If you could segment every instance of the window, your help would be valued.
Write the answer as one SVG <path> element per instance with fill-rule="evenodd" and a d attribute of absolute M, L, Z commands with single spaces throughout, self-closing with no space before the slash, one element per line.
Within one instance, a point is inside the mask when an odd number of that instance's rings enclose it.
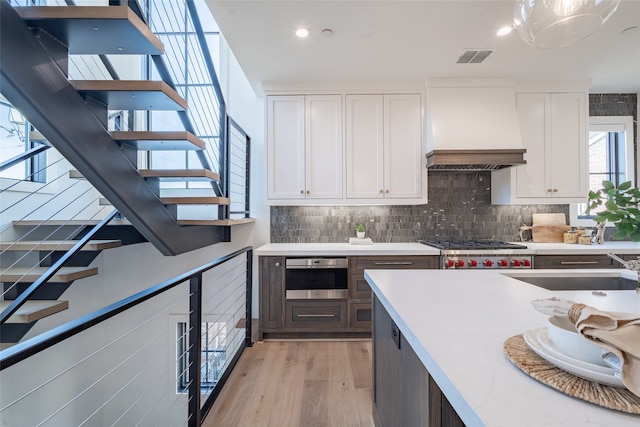
<path fill-rule="evenodd" d="M 201 348 L 201 384 L 202 392 L 205 393 L 212 389 L 217 383 L 224 372 L 227 364 L 226 351 L 226 328 L 224 322 L 204 322 L 202 325 Z M 188 326 L 187 322 L 178 322 L 176 331 L 177 335 L 176 344 L 176 391 L 179 393 L 186 393 L 190 382 L 188 352 L 189 348 L 188 337 Z"/>
<path fill-rule="evenodd" d="M 589 118 L 588 156 L 589 168 L 589 190 L 600 190 L 603 179 L 611 181 L 616 185 L 626 181 L 635 182 L 635 175 L 633 141 L 633 118 L 629 116 L 598 116 Z M 585 213 L 587 203 L 570 205 L 571 226 L 594 226 L 593 216 Z"/>
<path fill-rule="evenodd" d="M 37 141 L 30 141 L 30 132 L 33 128 L 21 113 L 8 102 L 0 98 L 0 163 L 7 162 L 42 144 Z M 22 161 L 0 172 L 0 178 L 7 178 L 15 180 L 22 180 L 42 183 L 46 181 L 46 157 L 45 153 L 40 153 L 30 158 Z"/>

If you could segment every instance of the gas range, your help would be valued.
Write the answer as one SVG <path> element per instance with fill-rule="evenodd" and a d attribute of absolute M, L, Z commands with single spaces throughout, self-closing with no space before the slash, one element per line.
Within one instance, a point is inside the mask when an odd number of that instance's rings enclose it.
<path fill-rule="evenodd" d="M 529 269 L 533 268 L 533 252 L 523 245 L 493 240 L 441 240 L 437 241 L 425 240 L 419 242 L 441 250 L 440 263 L 440 268 L 445 269 L 498 269 L 502 268 Z"/>

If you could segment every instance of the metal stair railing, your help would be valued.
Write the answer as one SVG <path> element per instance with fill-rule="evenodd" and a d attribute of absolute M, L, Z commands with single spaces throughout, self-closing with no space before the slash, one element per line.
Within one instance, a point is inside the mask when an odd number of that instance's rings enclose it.
<path fill-rule="evenodd" d="M 56 425 L 177 425 L 200 426 L 245 348 L 251 346 L 252 247 L 245 247 L 116 302 L 0 352 L 0 368 L 3 378 L 0 388 L 0 410 L 5 421 L 33 425 L 49 424 Z M 31 364 L 40 360 L 50 360 L 32 381 L 11 381 L 24 375 Z M 167 326 L 167 315 L 185 312 L 186 330 L 178 335 L 173 322 Z M 180 398 L 170 384 L 175 374 L 186 375 L 186 396 Z M 219 376 L 214 379 L 215 384 L 204 384 L 201 377 L 211 363 L 216 363 Z M 223 361 L 213 360 L 219 348 L 227 354 Z M 203 329 L 212 324 L 220 326 L 212 329 L 211 336 Z M 76 349 L 64 357 L 60 357 L 65 348 Z M 179 363 L 183 353 L 178 343 L 183 343 L 186 359 Z M 167 345 L 166 339 L 172 340 L 173 345 Z M 152 313 L 146 304 L 153 304 Z M 188 372 L 179 371 L 182 365 Z M 36 405 L 44 401 L 48 405 Z"/>

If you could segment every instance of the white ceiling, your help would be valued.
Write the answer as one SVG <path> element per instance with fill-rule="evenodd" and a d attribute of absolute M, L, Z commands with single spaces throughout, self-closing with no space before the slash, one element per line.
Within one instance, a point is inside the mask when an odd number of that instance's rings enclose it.
<path fill-rule="evenodd" d="M 300 84 L 339 83 L 423 82 L 430 78 L 504 78 L 534 80 L 573 80 L 592 79 L 591 93 L 640 93 L 640 29 L 630 30 L 622 34 L 623 30 L 640 25 L 640 0 L 623 0 L 618 9 L 599 31 L 569 47 L 554 49 L 537 49 L 528 45 L 514 32 L 504 38 L 494 35 L 499 26 L 511 25 L 515 1 L 454 0 L 374 1 L 359 0 L 335 1 L 206 0 L 223 34 L 253 87 L 258 93 L 265 86 Z M 495 50 L 482 64 L 455 64 L 463 50 L 475 48 Z M 302 25 L 312 32 L 307 39 L 296 38 L 293 31 Z M 323 37 L 320 32 L 326 28 L 333 30 L 332 38 Z"/>

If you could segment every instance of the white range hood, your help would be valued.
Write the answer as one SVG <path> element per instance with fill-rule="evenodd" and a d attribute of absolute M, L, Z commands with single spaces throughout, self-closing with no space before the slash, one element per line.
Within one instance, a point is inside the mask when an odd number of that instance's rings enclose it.
<path fill-rule="evenodd" d="M 426 111 L 427 167 L 431 170 L 493 170 L 526 163 L 523 157 L 525 151 L 520 130 L 516 108 L 515 81 L 495 80 L 468 80 L 446 79 L 446 80 L 427 80 Z"/>

